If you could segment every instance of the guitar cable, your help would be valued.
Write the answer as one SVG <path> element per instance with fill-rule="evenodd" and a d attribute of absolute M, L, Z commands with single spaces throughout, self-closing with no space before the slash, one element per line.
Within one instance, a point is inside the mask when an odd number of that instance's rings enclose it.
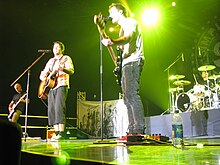
<path fill-rule="evenodd" d="M 42 98 L 40 99 L 42 102 L 46 107 L 47 109 L 48 107 L 44 100 Z"/>

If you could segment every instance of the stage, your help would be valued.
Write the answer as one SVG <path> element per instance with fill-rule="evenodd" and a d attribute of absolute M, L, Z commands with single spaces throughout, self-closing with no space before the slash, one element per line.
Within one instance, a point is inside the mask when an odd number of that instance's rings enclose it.
<path fill-rule="evenodd" d="M 160 134 L 169 137 L 169 141 L 161 142 L 145 139 L 137 143 L 131 143 L 121 140 L 117 137 L 107 138 L 109 139 L 89 138 L 81 139 L 77 137 L 56 142 L 52 142 L 48 139 L 43 139 L 40 137 L 36 137 L 19 138 L 19 134 L 15 134 L 15 129 L 21 130 L 18 126 L 13 123 L 5 122 L 2 121 L 0 131 L 6 133 L 3 135 L 10 135 L 9 137 L 1 136 L 0 141 L 3 143 L 1 148 L 0 161 L 6 163 L 4 161 L 13 160 L 11 155 L 12 149 L 14 149 L 12 154 L 19 157 L 18 158 L 21 165 L 38 164 L 46 165 L 75 164 L 120 164 L 124 165 L 159 164 L 219 164 L 220 160 L 220 152 L 219 148 L 220 144 L 220 135 L 219 131 L 220 121 L 220 109 L 208 109 L 210 110 L 205 110 L 190 112 L 186 112 L 180 113 L 183 119 L 184 133 L 184 143 L 185 147 L 182 149 L 177 149 L 172 146 L 171 139 L 171 119 L 173 114 L 169 114 L 147 117 L 145 118 L 146 122 L 146 126 L 145 135 Z M 16 152 L 16 147 L 18 150 L 20 152 Z"/>
<path fill-rule="evenodd" d="M 37 165 L 39 164 L 44 165 L 59 165 L 63 164 L 67 165 L 72 164 L 88 165 L 99 164 L 106 164 L 129 165 L 133 165 L 158 164 L 162 165 L 173 164 L 180 164 L 184 165 L 193 164 L 199 165 L 200 164 L 219 164 L 220 160 L 220 153 L 219 146 L 220 138 L 206 137 L 201 138 L 185 138 L 185 147 L 183 150 L 174 148 L 170 143 L 162 144 L 147 142 L 143 144 L 127 145 L 125 143 L 115 140 L 116 143 L 102 144 L 97 144 L 97 139 L 77 140 L 68 140 L 60 142 L 47 142 L 43 141 L 35 142 L 22 142 L 21 163 L 23 165 L 30 165 L 28 164 Z M 112 138 L 110 142 L 114 141 Z"/>

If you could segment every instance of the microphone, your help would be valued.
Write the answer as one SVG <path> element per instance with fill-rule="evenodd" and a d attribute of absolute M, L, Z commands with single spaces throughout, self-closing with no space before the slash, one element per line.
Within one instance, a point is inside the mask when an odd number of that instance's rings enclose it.
<path fill-rule="evenodd" d="M 182 57 L 181 55 L 182 61 L 184 61 L 184 56 L 182 52 Z"/>
<path fill-rule="evenodd" d="M 50 50 L 40 49 L 42 50 L 38 50 L 38 52 L 49 53 L 53 51 Z"/>
<path fill-rule="evenodd" d="M 106 21 L 111 21 L 113 19 L 111 17 L 107 16 L 103 16 L 103 19 Z"/>
<path fill-rule="evenodd" d="M 198 53 L 200 57 L 201 55 L 201 51 L 199 46 L 198 48 Z"/>

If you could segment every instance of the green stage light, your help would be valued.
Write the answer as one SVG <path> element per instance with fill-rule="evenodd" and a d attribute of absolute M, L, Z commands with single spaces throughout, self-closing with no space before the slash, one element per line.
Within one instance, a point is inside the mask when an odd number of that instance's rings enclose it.
<path fill-rule="evenodd" d="M 174 0 L 172 3 L 173 8 L 174 7 L 176 6 L 176 2 Z"/>
<path fill-rule="evenodd" d="M 147 9 L 143 12 L 142 17 L 142 19 L 143 23 L 147 26 L 154 26 L 158 23 L 160 16 L 158 9 L 154 8 L 149 8 L 151 9 Z"/>

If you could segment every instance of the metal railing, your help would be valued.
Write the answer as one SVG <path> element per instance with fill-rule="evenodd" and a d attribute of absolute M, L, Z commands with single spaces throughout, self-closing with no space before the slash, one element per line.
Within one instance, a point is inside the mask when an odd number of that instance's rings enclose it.
<path fill-rule="evenodd" d="M 37 129 L 46 129 L 46 131 L 51 128 L 53 127 L 47 125 L 43 126 L 31 126 L 33 125 L 29 126 L 30 125 L 24 126 L 22 124 L 21 128 Z M 48 119 L 48 117 L 46 116 L 28 115 L 27 116 L 25 115 L 20 115 L 21 118 L 27 118 L 25 117 L 29 118 L 33 118 L 44 119 Z M 66 117 L 66 120 L 76 120 L 76 124 L 77 122 L 77 118 L 71 117 Z M 75 126 L 66 126 L 66 129 L 77 129 L 77 126 L 73 127 Z M 6 117 L 9 115 L 7 114 L 0 114 L 0 117 Z"/>

